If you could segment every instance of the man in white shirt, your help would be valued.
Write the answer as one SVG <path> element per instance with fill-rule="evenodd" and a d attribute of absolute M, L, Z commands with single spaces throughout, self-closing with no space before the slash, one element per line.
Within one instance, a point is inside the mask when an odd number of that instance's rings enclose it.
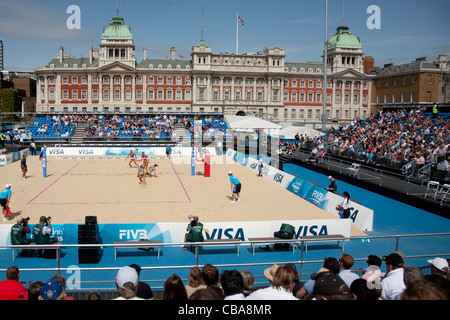
<path fill-rule="evenodd" d="M 387 274 L 380 283 L 381 287 L 381 293 L 380 300 L 399 300 L 401 295 L 406 288 L 403 277 L 404 271 L 404 260 L 398 253 L 392 253 L 388 256 L 384 256 L 383 259 L 386 263 Z"/>

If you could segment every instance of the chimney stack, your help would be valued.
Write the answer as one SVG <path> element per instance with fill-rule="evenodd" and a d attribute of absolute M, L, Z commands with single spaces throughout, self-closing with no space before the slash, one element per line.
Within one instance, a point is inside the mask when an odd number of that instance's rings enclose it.
<path fill-rule="evenodd" d="M 63 46 L 60 46 L 59 49 L 59 60 L 61 64 L 63 61 L 64 51 Z"/>
<path fill-rule="evenodd" d="M 173 60 L 171 61 L 175 60 L 176 56 L 176 51 L 175 47 L 171 47 L 170 52 L 170 60 Z"/>
<path fill-rule="evenodd" d="M 144 46 L 143 49 L 143 60 L 146 60 L 147 50 L 146 46 Z"/>
<path fill-rule="evenodd" d="M 93 48 L 91 45 L 89 48 L 89 63 L 92 64 L 93 62 Z"/>

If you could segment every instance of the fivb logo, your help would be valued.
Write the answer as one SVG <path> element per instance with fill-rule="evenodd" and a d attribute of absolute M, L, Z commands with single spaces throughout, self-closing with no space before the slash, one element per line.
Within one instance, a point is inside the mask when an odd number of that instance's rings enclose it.
<path fill-rule="evenodd" d="M 139 229 L 135 230 L 131 229 L 121 229 L 123 230 L 119 230 L 119 238 L 120 240 L 124 239 L 128 240 L 132 240 L 147 239 L 147 234 L 148 236 L 147 230 L 143 229 Z"/>

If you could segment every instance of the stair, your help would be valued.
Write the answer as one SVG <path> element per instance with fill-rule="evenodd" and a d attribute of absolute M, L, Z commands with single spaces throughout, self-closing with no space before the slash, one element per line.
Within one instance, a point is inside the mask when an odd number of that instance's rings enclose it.
<path fill-rule="evenodd" d="M 177 123 L 175 126 L 175 131 L 176 135 L 175 140 L 177 144 L 181 144 L 184 147 L 190 147 L 191 145 L 191 140 L 187 133 L 186 128 L 185 130 L 184 124 L 180 123 Z M 174 139 L 173 136 L 172 139 Z"/>
<path fill-rule="evenodd" d="M 83 143 L 84 132 L 86 125 L 86 123 L 82 123 L 78 124 L 72 136 L 71 141 L 72 144 L 79 144 Z"/>

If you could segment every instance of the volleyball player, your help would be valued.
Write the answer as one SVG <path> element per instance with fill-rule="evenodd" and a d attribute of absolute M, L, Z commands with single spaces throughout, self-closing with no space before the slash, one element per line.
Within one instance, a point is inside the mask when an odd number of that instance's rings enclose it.
<path fill-rule="evenodd" d="M 136 161 L 137 157 L 131 149 L 130 152 L 127 156 L 127 159 L 131 159 L 129 160 L 129 164 L 130 168 L 133 168 L 132 163 L 136 164 L 136 167 L 139 168 L 139 166 L 137 162 Z"/>
<path fill-rule="evenodd" d="M 144 183 L 142 184 L 146 185 L 146 171 L 142 163 L 139 167 L 137 177 L 138 177 L 140 182 L 139 183 L 139 184 Z"/>
<path fill-rule="evenodd" d="M 147 171 L 148 170 L 148 166 L 149 162 L 148 157 L 143 150 L 141 157 L 142 162 L 143 160 L 143 164 L 142 164 L 144 168 Z"/>

